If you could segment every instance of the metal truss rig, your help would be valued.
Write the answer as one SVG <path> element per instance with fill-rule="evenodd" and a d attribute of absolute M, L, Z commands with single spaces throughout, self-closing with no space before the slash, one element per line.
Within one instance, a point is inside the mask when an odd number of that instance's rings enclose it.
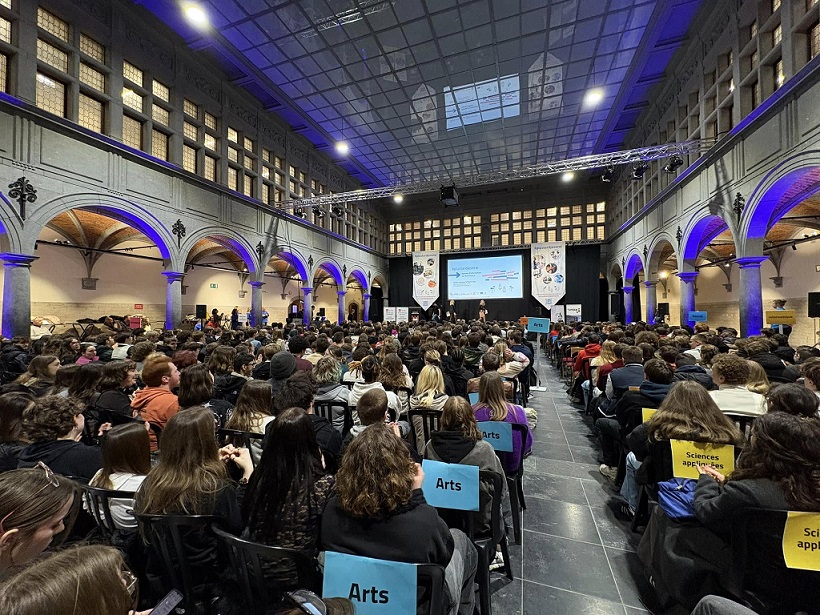
<path fill-rule="evenodd" d="M 603 154 L 599 154 L 528 166 L 519 169 L 456 177 L 409 184 L 388 186 L 371 189 L 363 189 L 330 195 L 321 195 L 308 198 L 288 200 L 276 205 L 283 209 L 326 208 L 353 202 L 374 200 L 400 194 L 404 196 L 415 194 L 436 192 L 444 185 L 455 185 L 458 189 L 539 177 L 572 171 L 591 169 L 610 169 L 616 166 L 638 165 L 661 159 L 692 154 L 700 154 L 708 150 L 715 144 L 715 140 L 702 139 L 654 146 Z"/>

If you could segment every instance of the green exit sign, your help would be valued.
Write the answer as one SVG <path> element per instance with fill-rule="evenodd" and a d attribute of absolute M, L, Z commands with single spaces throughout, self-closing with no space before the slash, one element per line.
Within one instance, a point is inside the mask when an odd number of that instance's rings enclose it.
<path fill-rule="evenodd" d="M 215 283 L 211 283 L 210 286 L 210 288 L 214 289 L 218 288 L 218 284 Z"/>

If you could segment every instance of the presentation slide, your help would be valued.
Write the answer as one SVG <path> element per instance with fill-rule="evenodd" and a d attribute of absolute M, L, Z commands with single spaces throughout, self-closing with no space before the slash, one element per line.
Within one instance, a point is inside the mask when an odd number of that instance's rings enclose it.
<path fill-rule="evenodd" d="M 523 297 L 522 274 L 522 255 L 509 255 L 505 256 L 462 259 L 449 259 L 447 265 L 448 289 L 448 298 L 453 300 L 519 298 Z"/>

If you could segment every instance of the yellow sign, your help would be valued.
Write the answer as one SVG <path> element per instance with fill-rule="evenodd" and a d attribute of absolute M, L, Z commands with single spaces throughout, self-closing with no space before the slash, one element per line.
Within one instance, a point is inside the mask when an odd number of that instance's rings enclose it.
<path fill-rule="evenodd" d="M 720 445 L 696 442 L 685 440 L 670 440 L 672 455 L 674 477 L 698 479 L 699 475 L 696 465 L 711 465 L 724 476 L 728 476 L 734 469 L 734 445 Z"/>
<path fill-rule="evenodd" d="M 767 310 L 765 313 L 765 322 L 770 325 L 792 325 L 796 324 L 796 310 Z"/>
<path fill-rule="evenodd" d="M 647 422 L 657 411 L 657 409 L 647 408 L 642 408 L 642 420 L 643 422 Z"/>
<path fill-rule="evenodd" d="M 820 571 L 820 513 L 796 512 L 790 511 L 785 525 L 782 546 L 785 563 L 788 568 L 815 571 Z"/>

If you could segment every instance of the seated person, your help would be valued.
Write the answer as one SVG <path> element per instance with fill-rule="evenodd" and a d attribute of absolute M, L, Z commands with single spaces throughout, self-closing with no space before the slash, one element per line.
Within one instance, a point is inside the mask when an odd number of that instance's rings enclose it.
<path fill-rule="evenodd" d="M 603 461 L 599 469 L 602 475 L 614 481 L 616 478 L 620 459 L 619 444 L 628 433 L 642 422 L 642 408 L 658 408 L 669 391 L 673 377 L 673 371 L 666 362 L 660 359 L 652 359 L 643 366 L 645 379 L 641 383 L 638 391 L 626 391 L 614 407 L 614 417 L 601 417 L 595 423 L 601 444 Z"/>
<path fill-rule="evenodd" d="M 321 535 L 322 549 L 373 558 L 412 563 L 434 563 L 447 567 L 445 591 L 449 615 L 472 615 L 475 606 L 474 579 L 477 566 L 477 554 L 473 545 L 463 532 L 449 529 L 433 507 L 427 504 L 421 489 L 424 476 L 423 470 L 408 457 L 405 447 L 388 426 L 373 425 L 354 439 L 347 450 L 337 477 L 336 494 L 330 498 L 322 518 Z M 423 605 L 419 605 L 419 612 L 426 612 Z"/>
<path fill-rule="evenodd" d="M 501 360 L 498 354 L 493 351 L 488 351 L 480 358 L 481 366 L 481 373 L 496 372 L 501 364 Z M 470 393 L 478 392 L 479 388 L 480 376 L 478 377 L 470 378 L 467 383 L 467 392 Z M 511 381 L 503 380 L 504 395 L 507 400 L 513 401 L 513 385 Z"/>
<path fill-rule="evenodd" d="M 744 416 L 758 416 L 766 412 L 765 396 L 751 391 L 747 388 L 751 375 L 751 369 L 749 365 L 749 361 L 734 354 L 724 354 L 715 358 L 712 365 L 712 378 L 718 386 L 718 390 L 708 392 L 723 413 Z"/>
<path fill-rule="evenodd" d="M 774 386 L 766 396 L 767 412 L 784 412 L 808 418 L 820 418 L 820 398 L 806 387 L 795 383 L 787 383 Z"/>
<path fill-rule="evenodd" d="M 745 353 L 749 359 L 760 364 L 763 368 L 768 378 L 772 382 L 795 382 L 799 374 L 797 368 L 793 366 L 786 366 L 782 359 L 772 352 L 776 342 L 772 342 L 765 338 L 752 338 L 745 346 Z"/>
<path fill-rule="evenodd" d="M 316 402 L 338 402 L 342 404 L 348 404 L 350 391 L 347 386 L 340 383 L 342 372 L 340 363 L 333 356 L 323 356 L 316 363 L 311 373 L 314 381 L 318 387 L 315 398 Z M 344 431 L 345 413 L 343 405 L 332 405 L 333 426 L 341 433 Z"/>
<path fill-rule="evenodd" d="M 477 421 L 501 421 L 527 426 L 526 435 L 523 439 L 513 436 L 513 451 L 509 453 L 502 452 L 498 454 L 506 473 L 513 473 L 517 471 L 522 459 L 530 453 L 532 446 L 532 435 L 530 431 L 524 410 L 521 406 L 510 403 L 505 399 L 501 378 L 497 372 L 488 372 L 481 376 L 479 386 L 479 401 L 472 406 Z"/>
<path fill-rule="evenodd" d="M 375 424 L 389 423 L 392 430 L 405 443 L 412 458 L 417 462 L 421 461 L 420 456 L 407 441 L 402 438 L 402 430 L 399 424 L 390 422 L 387 393 L 379 389 L 373 389 L 364 394 L 359 401 L 357 407 L 360 421 L 360 425 L 354 425 L 342 443 L 342 456 L 350 443 L 368 427 Z M 409 425 L 404 421 L 400 421 L 405 424 L 404 429 L 405 433 L 409 431 Z"/>
<path fill-rule="evenodd" d="M 605 394 L 608 399 L 616 402 L 624 393 L 628 391 L 630 386 L 638 386 L 644 381 L 643 353 L 641 349 L 636 346 L 628 346 L 622 350 L 622 357 L 624 364 L 622 368 L 613 369 L 610 373 L 605 386 Z"/>
<path fill-rule="evenodd" d="M 804 362 L 801 366 L 801 372 L 804 377 L 804 386 L 807 388 L 820 398 L 820 358 L 813 358 Z"/>
<path fill-rule="evenodd" d="M 709 391 L 717 388 L 710 373 L 704 366 L 699 364 L 691 355 L 683 353 L 675 355 L 674 360 L 674 370 L 673 381 L 691 380 L 697 382 Z M 702 345 L 701 348 L 705 347 L 714 348 L 714 346 L 706 345 Z M 703 350 L 701 355 L 702 359 L 707 355 Z"/>
<path fill-rule="evenodd" d="M 348 403 L 355 408 L 360 397 L 368 391 L 374 389 L 386 390 L 379 380 L 381 369 L 375 356 L 371 355 L 366 357 L 361 361 L 358 371 L 361 379 L 355 382 L 349 394 Z M 395 418 L 398 419 L 402 410 L 402 405 L 397 395 L 391 391 L 387 391 L 388 405 Z M 354 424 L 358 424 L 359 420 L 355 409 L 353 415 Z"/>

